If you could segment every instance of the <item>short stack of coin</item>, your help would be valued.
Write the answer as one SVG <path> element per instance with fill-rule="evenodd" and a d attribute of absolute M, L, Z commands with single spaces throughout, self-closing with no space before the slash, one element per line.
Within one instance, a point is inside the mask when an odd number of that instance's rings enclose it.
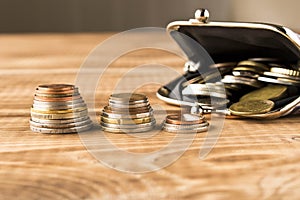
<path fill-rule="evenodd" d="M 153 110 L 150 105 L 148 98 L 144 95 L 135 93 L 131 94 L 132 93 L 119 93 L 117 94 L 112 94 L 109 99 L 109 105 L 105 106 L 102 110 L 100 116 L 100 124 L 104 131 L 116 133 L 136 133 L 149 131 L 153 129 L 156 123 L 155 119 L 153 115 Z"/>
<path fill-rule="evenodd" d="M 177 133 L 197 133 L 204 132 L 208 130 L 209 123 L 206 120 L 204 116 L 195 115 L 191 114 L 172 114 L 167 116 L 163 126 L 163 129 L 168 132 Z"/>
<path fill-rule="evenodd" d="M 88 130 L 93 126 L 91 121 L 88 115 L 87 107 L 78 90 L 78 88 L 73 85 L 65 84 L 52 84 L 48 85 L 40 85 L 36 88 L 33 105 L 32 104 L 31 112 L 30 127 L 32 131 L 36 132 L 53 134 L 76 133 Z"/>

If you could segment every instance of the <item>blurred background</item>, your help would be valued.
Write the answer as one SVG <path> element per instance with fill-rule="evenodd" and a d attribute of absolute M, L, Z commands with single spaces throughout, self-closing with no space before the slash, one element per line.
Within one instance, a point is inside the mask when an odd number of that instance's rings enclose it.
<path fill-rule="evenodd" d="M 133 28 L 149 26 L 164 27 L 170 22 L 176 20 L 185 20 L 193 17 L 193 14 L 196 8 L 204 7 L 210 10 L 212 20 L 233 21 L 244 21 L 267 22 L 284 25 L 295 30 L 300 30 L 300 24 L 298 21 L 300 18 L 300 0 L 294 0 L 277 1 L 271 0 L 173 0 L 0 0 L 0 33 L 28 32 L 85 32 L 108 31 L 121 31 Z"/>

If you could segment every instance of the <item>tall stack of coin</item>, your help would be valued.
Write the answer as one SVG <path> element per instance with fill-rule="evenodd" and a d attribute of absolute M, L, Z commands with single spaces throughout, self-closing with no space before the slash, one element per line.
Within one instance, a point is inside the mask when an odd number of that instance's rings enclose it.
<path fill-rule="evenodd" d="M 51 84 L 49 85 L 40 85 L 36 88 L 33 105 L 32 104 L 31 112 L 30 127 L 32 131 L 36 132 L 54 134 L 72 133 L 76 133 L 88 130 L 92 127 L 92 122 L 89 117 L 87 107 L 78 90 L 78 88 L 73 85 L 65 84 Z"/>
<path fill-rule="evenodd" d="M 191 114 L 173 114 L 171 115 L 167 115 L 166 119 L 163 126 L 163 129 L 168 132 L 179 133 L 197 133 L 204 132 L 208 130 L 209 123 L 206 120 L 204 116 L 195 115 Z"/>
<path fill-rule="evenodd" d="M 153 114 L 153 110 L 150 105 L 148 98 L 142 94 L 132 93 L 134 94 L 128 93 L 119 93 L 117 94 L 112 94 L 109 99 L 109 104 L 102 109 L 100 117 L 100 124 L 104 131 L 116 133 L 136 133 L 149 131 L 154 128 L 156 122 Z"/>

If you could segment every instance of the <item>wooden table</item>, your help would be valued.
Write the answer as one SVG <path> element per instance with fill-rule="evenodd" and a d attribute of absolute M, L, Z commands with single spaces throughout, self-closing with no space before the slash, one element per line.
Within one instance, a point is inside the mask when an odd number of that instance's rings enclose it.
<path fill-rule="evenodd" d="M 92 49 L 111 34 L 21 34 L 19 35 L 0 35 L 0 170 L 0 199 L 299 199 L 300 193 L 300 126 L 299 122 L 300 116 L 287 117 L 271 121 L 226 119 L 220 136 L 216 145 L 208 156 L 203 160 L 199 160 L 199 151 L 205 139 L 205 134 L 198 134 L 193 140 L 192 144 L 183 155 L 174 163 L 157 171 L 148 173 L 124 173 L 101 164 L 95 157 L 88 152 L 77 134 L 55 135 L 45 135 L 32 132 L 29 128 L 30 109 L 35 88 L 40 83 L 74 83 L 78 71 L 81 64 Z M 147 50 L 139 52 L 133 52 L 121 58 L 113 64 L 115 68 L 114 73 L 108 73 L 106 79 L 113 84 L 123 74 L 135 66 L 145 63 L 156 62 L 170 66 L 181 73 L 184 60 L 164 51 Z M 175 135 L 161 132 L 151 139 L 132 138 L 126 135 L 105 134 L 119 148 L 137 153 L 150 152 L 164 147 Z M 155 97 L 155 92 L 159 86 L 155 84 L 150 84 L 139 89 L 148 95 L 152 104 L 158 104 L 168 110 L 166 111 L 179 109 L 166 104 Z M 96 93 L 101 96 L 98 103 L 99 107 L 104 106 L 113 88 L 110 84 L 106 84 Z"/>

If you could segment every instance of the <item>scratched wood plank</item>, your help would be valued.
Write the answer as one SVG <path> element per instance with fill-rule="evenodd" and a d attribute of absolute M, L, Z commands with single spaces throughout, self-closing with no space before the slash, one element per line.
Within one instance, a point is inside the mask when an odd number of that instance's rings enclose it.
<path fill-rule="evenodd" d="M 37 85 L 43 83 L 73 83 L 76 79 L 77 71 L 87 55 L 94 47 L 111 34 L 32 34 L 26 35 L 0 35 L 0 170 L 0 199 L 298 199 L 300 194 L 300 170 L 299 166 L 300 158 L 300 133 L 299 116 L 288 117 L 271 121 L 226 119 L 220 136 L 217 143 L 210 154 L 203 160 L 199 160 L 199 153 L 205 139 L 205 134 L 200 134 L 195 137 L 192 144 L 178 160 L 169 166 L 155 172 L 140 174 L 125 173 L 117 171 L 103 165 L 88 152 L 77 134 L 63 135 L 44 135 L 31 132 L 28 123 L 34 91 Z M 100 83 L 101 87 L 97 88 L 97 104 L 99 108 L 105 105 L 108 97 L 119 78 L 135 66 L 151 62 L 156 62 L 173 67 L 180 74 L 184 61 L 170 53 L 154 50 L 129 53 L 114 63 L 103 79 L 110 84 L 104 84 Z M 124 150 L 137 153 L 150 152 L 163 148 L 173 139 L 174 135 L 162 132 L 148 139 L 136 138 L 125 135 L 106 134 L 112 143 Z M 137 89 L 148 95 L 152 104 L 157 104 L 169 111 L 179 109 L 163 103 L 155 97 L 155 91 L 159 88 L 157 84 L 149 84 Z M 105 141 L 98 140 L 99 145 Z"/>

